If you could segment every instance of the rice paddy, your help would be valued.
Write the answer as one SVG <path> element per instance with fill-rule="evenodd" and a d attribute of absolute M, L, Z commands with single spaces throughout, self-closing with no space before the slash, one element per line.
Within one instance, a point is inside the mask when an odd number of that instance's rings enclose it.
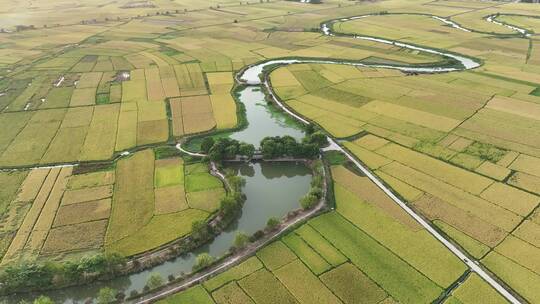
<path fill-rule="evenodd" d="M 290 109 L 333 138 L 369 168 L 400 197 L 447 238 L 492 273 L 518 298 L 529 303 L 539 302 L 540 251 L 540 112 L 539 5 L 483 1 L 385 1 L 357 2 L 328 0 L 316 5 L 293 1 L 127 1 L 96 1 L 78 5 L 58 0 L 21 3 L 3 2 L 0 26 L 0 169 L 18 169 L 0 172 L 0 268 L 28 261 L 64 261 L 98 253 L 117 253 L 129 257 L 148 252 L 190 234 L 194 222 L 213 218 L 226 191 L 220 179 L 210 174 L 208 164 L 177 156 L 160 157 L 154 149 L 193 136 L 233 130 L 243 124 L 242 107 L 235 95 L 236 74 L 250 64 L 282 57 L 362 61 L 366 66 L 308 62 L 274 67 L 267 72 L 272 91 Z M 475 273 L 462 276 L 468 268 L 365 177 L 343 165 L 331 167 L 336 208 L 299 225 L 240 264 L 200 284 L 162 301 L 166 303 L 428 303 L 444 299 L 445 303 L 505 302 L 499 295 Z M 371 40 L 353 39 L 349 35 L 365 35 L 424 46 L 476 58 L 482 64 L 473 70 L 419 74 L 373 66 L 382 65 L 441 66 L 452 62 L 446 57 Z M 332 30 L 343 35 L 325 36 L 318 30 L 322 21 L 362 15 L 371 16 L 334 22 Z M 505 25 L 512 25 L 527 30 L 523 34 Z"/>

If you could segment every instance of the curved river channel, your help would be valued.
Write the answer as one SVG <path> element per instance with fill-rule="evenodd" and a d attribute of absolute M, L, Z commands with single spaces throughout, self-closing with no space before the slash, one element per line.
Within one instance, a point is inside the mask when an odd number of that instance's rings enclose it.
<path fill-rule="evenodd" d="M 282 217 L 292 210 L 299 208 L 299 199 L 310 190 L 311 170 L 301 163 L 255 162 L 253 163 L 231 164 L 226 166 L 233 168 L 238 174 L 246 179 L 245 193 L 247 198 L 241 215 L 234 224 L 208 244 L 189 254 L 164 263 L 145 271 L 103 282 L 99 282 L 36 294 L 13 295 L 0 300 L 5 300 L 9 303 L 16 303 L 22 299 L 30 300 L 41 294 L 47 295 L 58 303 L 85 303 L 89 299 L 95 299 L 99 289 L 106 286 L 123 291 L 127 296 L 133 290 L 142 291 L 150 273 L 158 273 L 164 278 L 171 274 L 177 277 L 182 273 L 189 273 L 194 265 L 196 255 L 205 251 L 216 257 L 223 256 L 231 246 L 236 232 L 241 231 L 249 235 L 263 228 L 270 217 Z M 479 62 L 471 58 L 457 54 L 395 41 L 366 36 L 333 33 L 331 26 L 335 23 L 369 17 L 370 15 L 359 16 L 332 20 L 321 24 L 321 33 L 330 36 L 340 36 L 383 43 L 440 56 L 452 62 L 452 65 L 444 66 L 417 67 L 406 65 L 385 65 L 327 59 L 279 59 L 264 61 L 247 67 L 236 76 L 237 82 L 245 85 L 238 93 L 238 100 L 245 105 L 248 126 L 242 130 L 226 134 L 232 138 L 257 145 L 265 136 L 278 136 L 289 135 L 298 139 L 303 137 L 302 126 L 290 118 L 290 115 L 303 123 L 309 123 L 304 119 L 286 108 L 273 95 L 269 84 L 262 76 L 273 67 L 298 63 L 342 64 L 366 67 L 397 69 L 405 72 L 426 73 L 439 73 L 471 69 L 481 66 Z M 274 105 L 267 105 L 262 88 L 267 89 L 275 102 L 283 111 L 279 111 Z M 439 17 L 438 20 L 454 27 L 449 20 Z"/>

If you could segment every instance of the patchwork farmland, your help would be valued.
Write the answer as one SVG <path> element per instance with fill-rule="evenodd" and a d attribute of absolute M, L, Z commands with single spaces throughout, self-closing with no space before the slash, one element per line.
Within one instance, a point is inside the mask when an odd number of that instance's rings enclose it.
<path fill-rule="evenodd" d="M 26 3 L 3 2 L 0 41 L 0 293 L 5 303 L 133 302 L 138 303 L 255 303 L 540 303 L 540 140 L 540 5 L 515 2 L 446 0 L 324 1 L 95 1 L 88 3 L 37 0 Z M 282 207 L 249 205 L 258 198 L 239 176 L 250 177 L 269 188 L 272 180 L 302 176 L 312 178 L 309 192 L 279 217 L 261 216 L 246 235 L 242 214 Z M 251 134 L 264 134 L 276 126 L 293 129 L 307 136 L 288 148 L 292 137 L 274 138 L 255 146 L 226 139 L 235 132 L 256 126 Z M 248 166 L 233 170 L 219 157 L 249 163 L 251 157 L 264 158 L 261 173 Z M 306 163 L 306 171 L 277 166 L 268 158 Z M 266 100 L 255 101 L 240 93 L 247 88 L 265 93 Z M 246 104 L 254 102 L 259 110 L 246 115 Z M 308 155 L 312 147 L 320 148 L 318 156 Z M 253 76 L 249 72 L 271 62 Z M 324 165 L 312 160 L 320 155 Z M 366 173 L 356 160 L 375 175 Z M 293 122 L 291 116 L 310 125 Z"/>

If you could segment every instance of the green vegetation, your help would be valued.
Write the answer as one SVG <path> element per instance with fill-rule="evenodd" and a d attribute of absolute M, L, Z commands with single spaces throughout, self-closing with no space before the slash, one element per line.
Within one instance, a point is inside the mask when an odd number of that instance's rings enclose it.
<path fill-rule="evenodd" d="M 194 270 L 198 270 L 203 269 L 208 267 L 214 262 L 214 258 L 208 254 L 206 253 L 200 253 L 196 258 L 196 262 L 194 266 L 193 265 Z"/>
<path fill-rule="evenodd" d="M 281 241 L 277 241 L 272 243 L 256 253 L 257 256 L 265 266 L 267 268 L 272 271 L 296 259 L 296 255 L 283 243 Z"/>
<path fill-rule="evenodd" d="M 3 290 L 12 292 L 17 291 L 25 291 L 54 286 L 60 287 L 75 282 L 84 282 L 87 274 L 93 274 L 114 275 L 117 270 L 125 263 L 125 259 L 117 254 L 101 254 L 88 257 L 84 257 L 77 261 L 73 262 L 68 261 L 63 263 L 49 262 L 45 264 L 27 262 L 16 265 L 8 266 L 1 275 L 0 280 L 7 283 L 3 286 Z"/>
<path fill-rule="evenodd" d="M 160 274 L 158 273 L 151 273 L 148 278 L 146 286 L 147 286 L 151 289 L 155 289 L 160 287 L 163 285 L 164 281 Z"/>
<path fill-rule="evenodd" d="M 293 137 L 287 136 L 281 137 L 268 137 L 263 139 L 260 144 L 262 153 L 264 158 L 268 159 L 284 157 L 305 158 L 314 158 L 319 152 L 319 148 L 318 143 L 313 143 L 309 142 L 303 143 L 298 143 Z"/>
<path fill-rule="evenodd" d="M 2 7 L 0 55 L 0 217 L 0 291 L 7 292 L 62 286 L 115 275 L 122 264 L 103 256 L 140 254 L 178 239 L 170 255 L 188 251 L 207 241 L 236 218 L 243 207 L 242 181 L 228 174 L 229 194 L 221 181 L 208 173 L 208 165 L 185 156 L 172 145 L 192 136 L 211 161 L 253 157 L 254 146 L 224 138 L 247 125 L 243 104 L 236 100 L 236 73 L 252 63 L 279 58 L 321 58 L 361 63 L 366 65 L 316 63 L 294 64 L 267 69 L 272 93 L 290 109 L 310 122 L 302 142 L 275 132 L 260 144 L 264 158 L 316 158 L 327 143 L 326 133 L 334 137 L 420 214 L 472 255 L 528 302 L 539 302 L 538 286 L 540 274 L 537 207 L 540 201 L 540 44 L 534 33 L 540 32 L 540 7 L 524 3 L 495 4 L 481 1 L 365 1 L 364 5 L 332 0 L 307 3 L 220 0 L 218 4 L 192 0 L 172 1 L 91 1 L 74 9 L 63 0 L 44 1 L 6 1 Z M 275 303 L 356 302 L 360 294 L 375 302 L 433 302 L 466 268 L 364 176 L 340 167 L 331 168 L 334 181 L 323 182 L 320 164 L 316 163 L 311 191 L 302 199 L 302 208 L 311 209 L 326 191 L 330 212 L 292 230 L 256 254 L 254 265 L 225 277 L 209 291 L 200 286 L 181 293 L 176 302 L 197 303 Z M 455 61 L 435 54 L 351 37 L 351 34 L 385 38 L 451 52 L 477 60 L 482 68 L 446 73 L 414 73 L 370 66 L 374 64 L 431 67 L 456 66 Z M 450 295 L 448 302 L 499 302 L 499 298 L 473 274 Z M 367 14 L 375 15 L 331 24 L 337 35 L 321 37 L 320 21 Z M 334 151 L 324 153 L 327 164 L 351 167 L 345 156 Z M 525 28 L 533 35 L 527 38 L 508 27 L 485 21 L 485 16 L 494 14 L 500 22 Z M 443 15 L 472 31 L 462 31 L 435 18 Z M 268 231 L 279 225 L 277 219 L 268 220 Z M 235 247 L 247 245 L 246 236 L 241 236 Z M 362 283 L 349 287 L 346 276 Z M 207 223 L 215 216 L 218 228 Z M 54 166 L 82 162 L 79 166 Z M 44 297 L 35 302 L 51 302 Z"/>
<path fill-rule="evenodd" d="M 429 302 L 432 299 L 437 298 L 442 289 L 387 249 L 383 247 L 363 232 L 358 229 L 337 214 L 331 213 L 319 217 L 311 221 L 310 224 L 312 226 L 350 259 L 352 263 L 388 292 L 394 298 L 400 302 L 405 303 Z M 391 272 L 387 271 L 392 268 Z"/>
<path fill-rule="evenodd" d="M 219 138 L 214 141 L 213 137 L 209 137 L 204 139 L 201 145 L 201 150 L 206 153 L 207 153 L 209 158 L 213 161 L 220 161 L 226 159 L 231 159 L 237 156 L 245 157 L 249 159 L 253 156 L 255 149 L 253 145 L 239 142 L 239 141 L 231 139 L 225 137 Z"/>
<path fill-rule="evenodd" d="M 316 276 L 328 270 L 331 266 L 315 251 L 296 234 L 289 234 L 282 239 L 285 244 L 303 261 Z"/>
<path fill-rule="evenodd" d="M 98 295 L 97 300 L 99 304 L 106 304 L 114 302 L 116 300 L 115 297 L 115 290 L 111 288 L 107 287 L 105 287 L 100 289 Z"/>
<path fill-rule="evenodd" d="M 230 282 L 235 280 L 239 280 L 259 269 L 263 266 L 257 257 L 252 257 L 238 265 L 233 267 L 225 272 L 218 275 L 212 278 L 204 283 L 204 287 L 209 291 L 213 291 Z"/>
<path fill-rule="evenodd" d="M 384 299 L 387 295 L 385 291 L 380 288 L 353 265 L 349 263 L 346 263 L 327 272 L 320 277 L 322 282 L 346 304 L 350 304 L 363 302 L 370 303 L 378 303 Z"/>

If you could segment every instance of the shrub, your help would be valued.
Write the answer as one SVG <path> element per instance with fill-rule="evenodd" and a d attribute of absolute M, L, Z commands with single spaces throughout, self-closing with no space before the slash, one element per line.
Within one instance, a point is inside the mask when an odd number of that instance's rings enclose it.
<path fill-rule="evenodd" d="M 33 301 L 33 304 L 54 304 L 54 301 L 52 300 L 48 297 L 41 295 L 43 296 L 41 296 L 37 298 Z"/>
<path fill-rule="evenodd" d="M 194 240 L 200 241 L 208 239 L 210 236 L 210 232 L 209 228 L 207 224 L 204 220 L 199 220 L 192 223 L 192 234 L 191 234 Z"/>
<path fill-rule="evenodd" d="M 300 202 L 301 206 L 304 210 L 307 210 L 313 208 L 316 204 L 318 200 L 318 198 L 312 194 L 310 193 L 301 198 Z"/>
<path fill-rule="evenodd" d="M 249 238 L 245 233 L 241 232 L 237 232 L 237 233 L 234 240 L 234 247 L 239 249 L 243 248 L 248 244 L 249 240 Z"/>
<path fill-rule="evenodd" d="M 151 289 L 155 289 L 163 285 L 164 282 L 163 279 L 159 273 L 151 273 L 149 277 L 147 282 L 147 286 Z"/>
<path fill-rule="evenodd" d="M 111 288 L 108 287 L 104 287 L 99 290 L 97 298 L 97 302 L 100 304 L 106 304 L 111 303 L 115 301 L 115 290 Z"/>
<path fill-rule="evenodd" d="M 279 226 L 280 222 L 280 220 L 279 219 L 275 217 L 270 217 L 267 222 L 267 226 L 270 230 L 274 230 L 275 229 Z"/>
<path fill-rule="evenodd" d="M 203 269 L 208 267 L 213 263 L 214 259 L 212 256 L 207 253 L 200 253 L 196 258 L 196 263 L 193 268 L 195 269 L 193 270 L 198 270 Z"/>

